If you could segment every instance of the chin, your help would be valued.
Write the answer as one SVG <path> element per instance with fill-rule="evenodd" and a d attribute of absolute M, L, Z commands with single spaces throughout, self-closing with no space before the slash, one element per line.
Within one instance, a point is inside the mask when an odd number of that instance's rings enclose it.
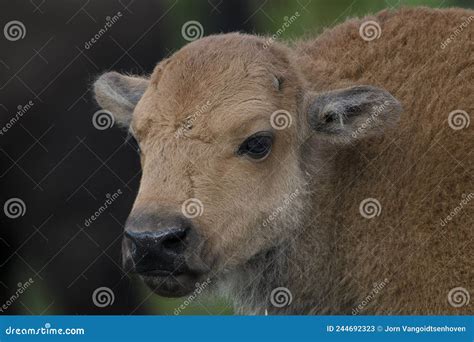
<path fill-rule="evenodd" d="M 155 275 L 142 275 L 141 277 L 147 286 L 156 294 L 164 297 L 168 297 L 172 298 L 177 297 L 182 297 L 190 294 L 199 286 L 198 282 L 200 278 L 198 275 L 192 274 L 180 274 L 178 275 L 171 275 L 161 276 Z"/>

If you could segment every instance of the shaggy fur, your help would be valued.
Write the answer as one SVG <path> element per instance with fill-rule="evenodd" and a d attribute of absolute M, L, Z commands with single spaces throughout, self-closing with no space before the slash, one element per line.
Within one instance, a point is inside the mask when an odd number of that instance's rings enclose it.
<path fill-rule="evenodd" d="M 132 212 L 180 212 L 182 203 L 190 198 L 198 198 L 203 204 L 203 214 L 193 219 L 200 238 L 190 249 L 187 261 L 190 266 L 208 270 L 201 278 L 211 278 L 211 288 L 233 299 L 238 313 L 255 314 L 417 314 L 474 314 L 472 302 L 457 309 L 448 303 L 448 291 L 461 286 L 474 295 L 473 202 L 468 203 L 444 226 L 440 222 L 473 191 L 473 125 L 454 131 L 448 124 L 448 114 L 457 108 L 474 114 L 474 23 L 470 23 L 442 49 L 441 44 L 474 12 L 460 9 L 438 10 L 419 8 L 382 12 L 372 17 L 351 20 L 324 32 L 318 38 L 285 44 L 275 42 L 267 46 L 265 38 L 240 34 L 210 36 L 191 43 L 158 65 L 148 81 L 149 86 L 133 111 L 131 126 L 141 146 L 143 173 L 139 192 Z M 276 133 L 271 154 L 264 161 L 256 162 L 235 155 L 236 148 L 252 133 L 270 130 Z M 96 99 L 103 107 L 124 116 L 123 100 L 110 101 L 110 89 L 118 88 L 124 97 L 124 82 L 129 81 L 131 89 L 139 89 L 144 79 L 114 81 L 117 75 L 104 74 L 95 84 Z M 381 38 L 368 42 L 360 38 L 359 26 L 367 20 L 377 20 L 382 30 Z M 284 130 L 272 130 L 270 115 L 280 108 L 292 114 L 292 124 Z M 292 303 L 280 308 L 271 304 L 270 293 L 277 287 L 287 287 L 292 294 Z M 376 198 L 381 204 L 380 215 L 370 219 L 360 215 L 359 206 L 365 198 Z M 359 126 L 370 118 L 369 105 L 380 105 L 380 115 L 361 132 Z M 384 288 L 374 294 L 372 289 L 382 283 Z"/>

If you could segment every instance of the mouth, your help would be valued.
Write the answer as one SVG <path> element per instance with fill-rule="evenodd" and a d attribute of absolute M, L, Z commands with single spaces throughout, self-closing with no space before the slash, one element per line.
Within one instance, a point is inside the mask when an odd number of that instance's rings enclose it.
<path fill-rule="evenodd" d="M 188 271 L 186 272 L 172 272 L 161 270 L 154 270 L 143 273 L 139 273 L 139 275 L 144 282 L 155 294 L 166 297 L 180 297 L 185 296 L 193 292 L 198 285 L 199 280 L 202 278 L 202 275 Z"/>

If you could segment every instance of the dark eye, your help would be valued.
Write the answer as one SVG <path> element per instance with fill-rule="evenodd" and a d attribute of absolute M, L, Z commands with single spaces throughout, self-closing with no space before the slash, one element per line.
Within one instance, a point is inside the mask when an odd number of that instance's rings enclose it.
<path fill-rule="evenodd" d="M 271 150 L 272 145 L 273 141 L 273 134 L 270 132 L 258 132 L 247 138 L 240 146 L 237 152 L 238 155 L 244 155 L 248 156 L 253 159 L 257 160 L 261 160 L 267 156 Z"/>
<path fill-rule="evenodd" d="M 141 150 L 139 145 L 136 139 L 132 134 L 128 134 L 126 140 L 127 144 L 132 148 L 139 154 L 141 153 Z"/>

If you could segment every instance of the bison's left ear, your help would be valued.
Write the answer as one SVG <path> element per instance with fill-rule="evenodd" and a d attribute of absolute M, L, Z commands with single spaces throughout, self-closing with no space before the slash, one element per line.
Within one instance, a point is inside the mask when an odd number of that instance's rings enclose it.
<path fill-rule="evenodd" d="M 111 112 L 114 116 L 116 122 L 123 126 L 128 127 L 132 118 L 133 110 L 147 88 L 149 83 L 148 79 L 140 77 L 124 75 L 116 72 L 107 72 L 99 77 L 94 84 L 94 91 L 95 97 L 98 103 L 102 108 Z"/>
<path fill-rule="evenodd" d="M 402 107 L 399 101 L 393 97 L 390 93 L 383 89 L 371 86 L 356 86 L 352 87 L 313 95 L 308 97 L 306 106 L 310 125 L 315 132 L 333 142 L 346 143 L 365 137 L 375 135 L 380 133 L 386 128 L 396 124 L 402 111 Z"/>

